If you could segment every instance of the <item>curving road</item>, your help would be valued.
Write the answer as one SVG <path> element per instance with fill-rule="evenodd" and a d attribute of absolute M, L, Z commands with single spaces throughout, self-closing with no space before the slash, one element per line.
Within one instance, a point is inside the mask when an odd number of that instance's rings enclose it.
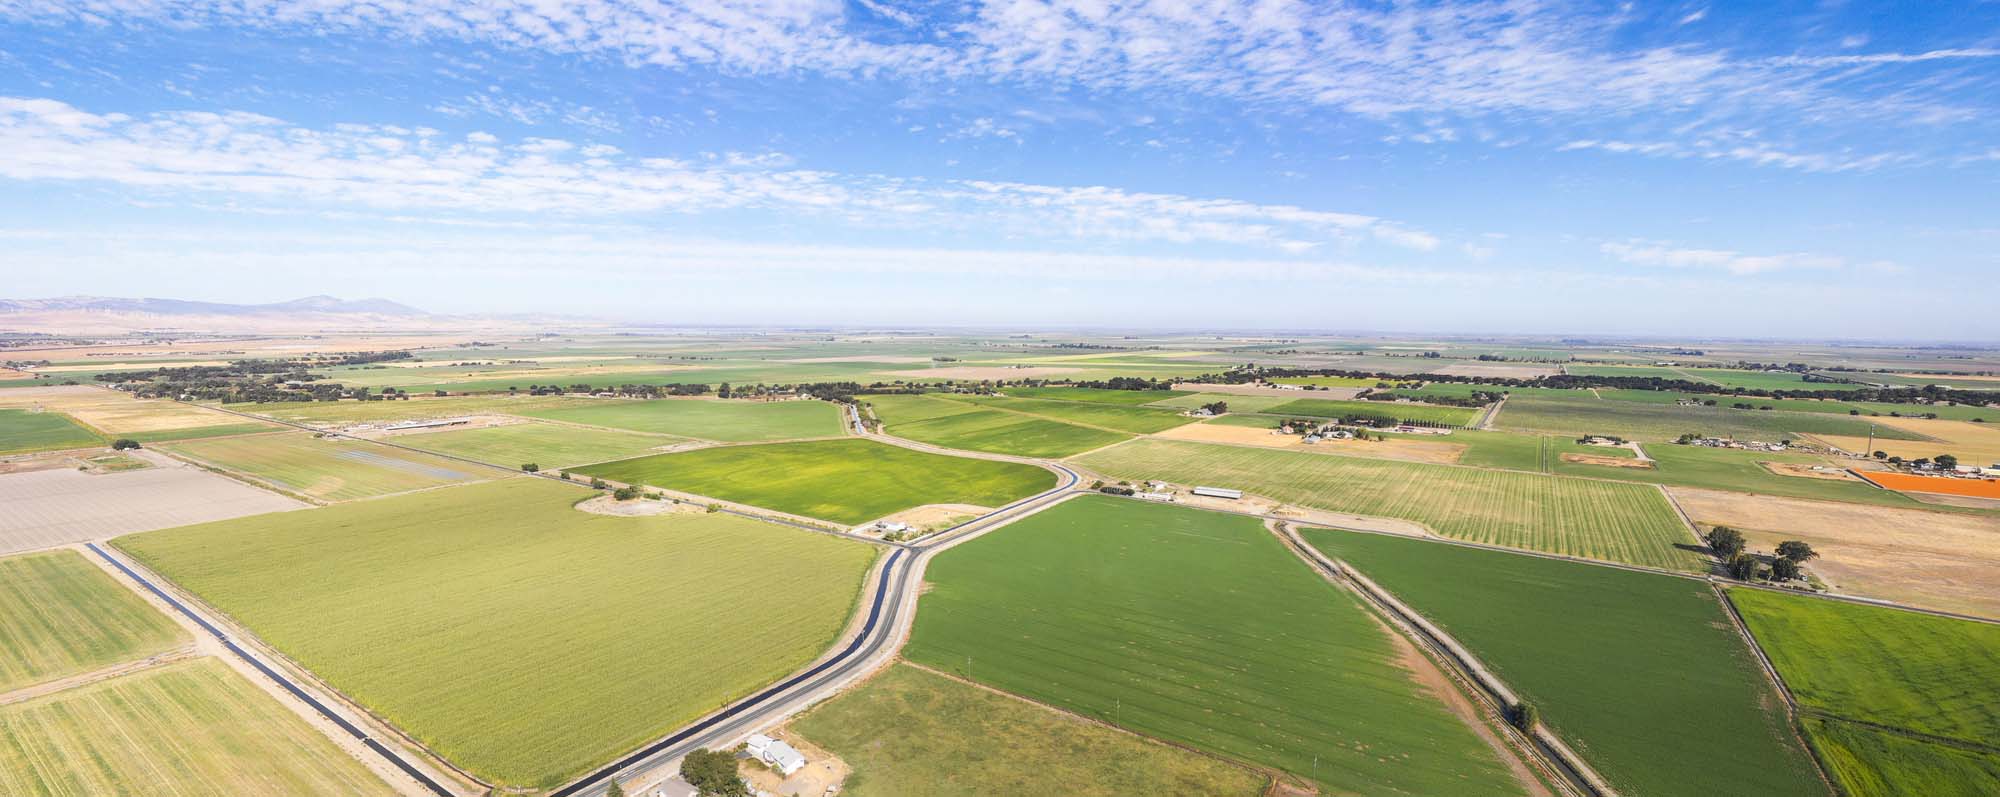
<path fill-rule="evenodd" d="M 622 774 L 652 770 L 698 749 L 723 745 L 770 725 L 834 693 L 874 669 L 899 649 L 913 619 L 916 592 L 929 558 L 944 549 L 973 538 L 1070 497 L 1081 477 L 1074 471 L 1057 463 L 993 455 L 993 459 L 1033 463 L 1058 473 L 1058 486 L 932 535 L 894 548 L 884 563 L 869 600 L 868 614 L 861 629 L 842 650 L 776 685 L 722 709 L 642 749 L 552 792 L 550 797 L 596 797 L 605 793 L 611 779 Z M 858 430 L 858 434 L 903 447 L 964 456 L 968 454 Z"/>

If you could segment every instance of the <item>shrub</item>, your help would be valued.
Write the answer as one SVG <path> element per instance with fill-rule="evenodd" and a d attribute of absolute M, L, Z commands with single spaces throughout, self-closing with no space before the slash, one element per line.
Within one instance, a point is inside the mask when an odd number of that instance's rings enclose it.
<path fill-rule="evenodd" d="M 1507 717 L 1509 723 L 1524 733 L 1531 733 L 1539 723 L 1538 712 L 1534 705 L 1526 702 L 1517 702 L 1508 708 Z"/>
<path fill-rule="evenodd" d="M 639 488 L 630 485 L 616 489 L 613 493 L 615 500 L 620 501 L 629 501 L 640 497 L 641 492 Z"/>
<path fill-rule="evenodd" d="M 140 449 L 142 446 L 138 441 L 127 438 L 122 438 L 113 442 L 111 446 L 112 450 L 127 450 Z"/>
<path fill-rule="evenodd" d="M 541 469 L 537 463 L 526 463 L 521 466 L 521 470 L 528 473 L 536 473 Z"/>
<path fill-rule="evenodd" d="M 600 478 L 593 477 L 588 485 L 593 489 L 603 490 L 609 488 L 609 484 Z"/>

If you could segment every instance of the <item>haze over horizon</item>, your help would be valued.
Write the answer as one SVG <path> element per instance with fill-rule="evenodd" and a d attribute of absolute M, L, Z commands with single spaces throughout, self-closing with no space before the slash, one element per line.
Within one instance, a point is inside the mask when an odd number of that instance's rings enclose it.
<path fill-rule="evenodd" d="M 1076 4 L 994 0 L 944 8 L 879 0 L 682 4 L 475 2 L 0 2 L 0 254 L 8 299 L 100 294 L 262 304 L 316 294 L 384 298 L 441 313 L 553 313 L 659 323 L 773 325 L 1006 325 L 1883 340 L 1986 340 L 2000 257 L 2000 4 L 1440 3 L 1406 6 L 1232 2 Z"/>

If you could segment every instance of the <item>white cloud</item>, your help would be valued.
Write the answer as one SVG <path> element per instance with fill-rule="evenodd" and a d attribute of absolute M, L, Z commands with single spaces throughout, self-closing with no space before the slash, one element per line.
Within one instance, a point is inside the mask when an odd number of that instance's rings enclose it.
<path fill-rule="evenodd" d="M 1905 152 L 1880 152 L 1865 154 L 1851 152 L 1807 153 L 1788 151 L 1750 139 L 1696 137 L 1686 141 L 1661 141 L 1641 142 L 1587 139 L 1573 140 L 1558 147 L 1558 151 L 1594 150 L 1614 153 L 1701 160 L 1738 162 L 1812 172 L 1867 172 L 1887 166 L 1912 163 L 1921 160 L 1917 155 Z"/>
<path fill-rule="evenodd" d="M 1770 255 L 1749 255 L 1733 251 L 1695 248 L 1680 248 L 1652 242 L 1633 241 L 1629 242 L 1606 242 L 1599 247 L 1602 252 L 1628 264 L 1657 267 L 1718 270 L 1741 276 L 1747 276 L 1780 271 L 1808 270 L 1819 271 L 1843 269 L 1849 264 L 1842 258 L 1804 253 L 1794 253 Z M 1885 261 L 1876 261 L 1865 265 L 1868 269 L 1879 272 L 1896 265 Z"/>
<path fill-rule="evenodd" d="M 1437 249 L 1440 239 L 1420 229 L 1366 215 L 1173 194 L 1134 192 L 1103 186 L 1056 186 L 990 181 L 926 180 L 796 169 L 784 153 L 721 153 L 693 160 L 635 157 L 608 146 L 538 136 L 509 142 L 483 132 L 450 139 L 433 131 L 351 124 L 322 129 L 297 127 L 269 117 L 243 113 L 168 112 L 141 117 L 90 113 L 55 100 L 0 97 L 0 177 L 33 181 L 104 181 L 133 188 L 135 194 L 200 192 L 280 206 L 301 202 L 330 203 L 382 210 L 446 210 L 491 213 L 551 213 L 576 218 L 749 209 L 816 216 L 844 224 L 881 227 L 971 228 L 1029 239 L 1236 245 L 1299 253 L 1324 244 L 1371 240 L 1420 251 Z"/>

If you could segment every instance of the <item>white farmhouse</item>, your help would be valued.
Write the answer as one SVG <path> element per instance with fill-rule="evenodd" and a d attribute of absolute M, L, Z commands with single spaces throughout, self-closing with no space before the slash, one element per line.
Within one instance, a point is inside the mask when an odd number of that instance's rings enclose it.
<path fill-rule="evenodd" d="M 785 777 L 806 766 L 807 762 L 804 756 L 786 742 L 761 734 L 754 734 L 748 738 L 746 749 L 750 754 L 771 767 Z"/>

